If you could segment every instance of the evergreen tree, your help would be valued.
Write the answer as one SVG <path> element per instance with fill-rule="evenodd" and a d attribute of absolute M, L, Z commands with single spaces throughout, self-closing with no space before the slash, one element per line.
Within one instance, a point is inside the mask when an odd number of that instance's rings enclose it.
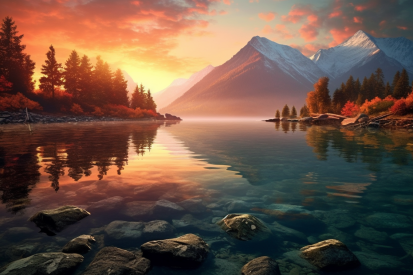
<path fill-rule="evenodd" d="M 332 101 L 332 108 L 334 112 L 339 114 L 347 101 L 349 100 L 347 96 L 346 96 L 344 92 L 345 90 L 345 85 L 346 84 L 342 83 L 340 88 L 335 90 Z"/>
<path fill-rule="evenodd" d="M 327 77 L 321 77 L 318 81 L 314 86 L 317 98 L 318 112 L 320 113 L 324 113 L 329 111 L 331 104 L 331 98 L 329 94 L 328 83 L 329 85 L 329 78 Z"/>
<path fill-rule="evenodd" d="M 102 106 L 106 104 L 111 103 L 110 100 L 112 92 L 112 73 L 107 62 L 105 62 L 98 56 L 94 71 L 93 72 L 93 97 L 94 105 Z"/>
<path fill-rule="evenodd" d="M 384 94 L 385 91 L 384 76 L 383 72 L 381 68 L 377 68 L 377 69 L 375 72 L 375 84 L 374 88 L 375 92 L 375 96 L 376 96 L 382 99 L 385 97 Z"/>
<path fill-rule="evenodd" d="M 149 88 L 145 97 L 145 108 L 143 109 L 151 110 L 156 112 L 156 104 L 153 99 L 151 93 Z"/>
<path fill-rule="evenodd" d="M 392 87 L 391 85 L 393 92 L 395 88 L 400 77 L 400 73 L 401 72 L 397 71 L 394 76 L 392 84 Z"/>
<path fill-rule="evenodd" d="M 359 79 L 358 77 L 354 84 L 354 86 L 356 98 L 358 98 L 361 92 L 361 84 Z"/>
<path fill-rule="evenodd" d="M 291 118 L 296 118 L 297 116 L 297 112 L 295 106 L 293 106 L 291 112 Z"/>
<path fill-rule="evenodd" d="M 84 55 L 81 60 L 79 67 L 79 82 L 78 80 L 79 88 L 79 100 L 85 102 L 85 103 L 89 103 L 93 102 L 92 82 L 93 80 L 93 73 L 92 69 L 93 67 L 91 63 L 89 58 L 85 55 Z"/>
<path fill-rule="evenodd" d="M 113 82 L 113 90 L 111 102 L 114 104 L 126 106 L 128 107 L 129 105 L 128 93 L 127 88 L 127 80 L 125 80 L 124 76 L 121 70 L 119 69 L 118 68 L 114 75 Z"/>
<path fill-rule="evenodd" d="M 64 78 L 64 85 L 66 92 L 72 94 L 74 100 L 78 100 L 80 95 L 81 90 L 80 83 L 80 65 L 81 61 L 79 56 L 75 50 L 73 50 L 70 55 L 68 59 L 65 63 L 65 70 L 63 74 Z"/>
<path fill-rule="evenodd" d="M 369 87 L 367 97 L 368 100 L 374 99 L 376 95 L 375 89 L 376 85 L 376 78 L 373 72 L 368 80 L 368 85 Z"/>
<path fill-rule="evenodd" d="M 288 106 L 287 104 L 283 107 L 282 112 L 282 117 L 284 118 L 288 118 L 290 115 L 290 111 Z"/>
<path fill-rule="evenodd" d="M 306 117 L 310 116 L 309 111 L 307 105 L 303 104 L 305 105 L 300 109 L 300 117 Z"/>
<path fill-rule="evenodd" d="M 11 17 L 6 17 L 3 21 L 0 30 L 0 76 L 4 76 L 5 79 L 13 85 L 10 88 L 9 92 L 15 94 L 19 92 L 26 94 L 34 89 L 34 83 L 32 80 L 35 64 L 30 58 L 31 57 L 23 52 L 26 46 L 21 44 L 21 41 L 24 35 L 18 35 L 17 27 Z"/>
<path fill-rule="evenodd" d="M 279 118 L 278 119 L 280 118 L 280 113 L 278 109 L 277 109 L 275 114 L 275 118 Z"/>
<path fill-rule="evenodd" d="M 360 93 L 363 99 L 364 99 L 363 102 L 367 99 L 368 99 L 370 92 L 370 88 L 369 79 L 368 81 L 367 77 L 364 77 L 361 87 L 361 93 Z"/>
<path fill-rule="evenodd" d="M 347 81 L 345 85 L 345 89 L 344 92 L 348 100 L 353 101 L 353 103 L 356 99 L 358 95 L 355 90 L 355 82 L 352 75 L 351 74 Z"/>
<path fill-rule="evenodd" d="M 45 61 L 45 65 L 42 65 L 41 73 L 46 75 L 40 78 L 40 89 L 47 94 L 52 94 L 52 98 L 54 98 L 55 89 L 63 84 L 62 75 L 61 71 L 62 67 L 61 63 L 57 63 L 55 56 L 55 51 L 53 46 L 51 45 L 46 55 L 48 59 Z"/>
<path fill-rule="evenodd" d="M 131 108 L 135 109 L 137 108 L 144 109 L 144 108 L 146 101 L 144 92 L 145 92 L 144 86 L 141 83 L 140 87 L 137 85 L 132 95 L 130 106 Z"/>
<path fill-rule="evenodd" d="M 409 83 L 409 78 L 406 70 L 404 68 L 398 80 L 393 92 L 393 97 L 397 99 L 404 98 L 411 92 L 411 89 Z"/>
<path fill-rule="evenodd" d="M 388 81 L 385 87 L 384 96 L 384 97 L 391 96 L 392 96 L 393 92 L 389 83 Z"/>

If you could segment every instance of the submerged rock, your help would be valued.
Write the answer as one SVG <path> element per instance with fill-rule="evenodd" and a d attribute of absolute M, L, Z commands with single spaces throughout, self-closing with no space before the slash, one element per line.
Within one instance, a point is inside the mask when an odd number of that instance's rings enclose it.
<path fill-rule="evenodd" d="M 300 249 L 301 251 L 301 257 L 302 257 L 318 268 L 325 271 L 339 271 L 357 267 L 360 263 L 356 256 L 348 249 L 346 245 L 339 241 L 334 239 L 330 239 L 311 245 L 306 246 Z"/>
<path fill-rule="evenodd" d="M 84 259 L 82 255 L 71 253 L 73 254 L 68 254 L 60 252 L 55 252 L 51 253 L 39 253 L 26 258 L 21 259 L 13 262 L 4 267 L 0 268 L 0 274 L 3 275 L 47 275 L 63 275 L 70 274 Z"/>
<path fill-rule="evenodd" d="M 89 212 L 81 208 L 74 206 L 63 206 L 55 209 L 47 210 L 40 211 L 33 215 L 29 220 L 33 222 L 41 229 L 50 235 L 54 235 L 55 232 L 59 232 L 68 226 L 75 223 L 80 220 L 90 215 Z"/>
<path fill-rule="evenodd" d="M 168 217 L 175 216 L 183 213 L 184 212 L 184 208 L 178 205 L 177 204 L 167 200 L 159 200 L 154 205 L 152 210 L 154 215 L 157 217 L 161 216 L 162 217 Z"/>
<path fill-rule="evenodd" d="M 205 212 L 207 209 L 205 205 L 203 204 L 202 199 L 187 199 L 189 200 L 185 200 L 178 203 L 178 205 L 184 208 L 184 209 L 190 213 L 197 214 L 205 213 Z"/>
<path fill-rule="evenodd" d="M 80 236 L 75 238 L 70 241 L 63 247 L 62 252 L 67 253 L 75 253 L 84 254 L 91 250 L 91 244 L 95 242 L 96 240 L 90 235 L 82 235 Z"/>
<path fill-rule="evenodd" d="M 221 220 L 216 223 L 227 233 L 232 237 L 244 241 L 253 240 L 259 241 L 264 240 L 270 237 L 272 233 L 270 229 L 260 220 L 252 215 L 246 214 L 229 214 Z"/>
<path fill-rule="evenodd" d="M 252 260 L 245 265 L 243 267 L 241 271 L 241 275 L 281 275 L 281 273 L 278 265 L 276 261 L 266 256 L 261 256 L 263 257 L 256 258 Z"/>
<path fill-rule="evenodd" d="M 178 229 L 182 232 L 194 233 L 195 232 L 202 232 L 202 234 L 213 235 L 219 234 L 222 231 L 216 226 L 217 225 L 212 223 L 208 223 L 202 220 L 199 220 L 195 218 L 190 214 L 185 214 L 181 219 L 177 220 L 172 220 L 174 227 Z M 221 219 L 220 217 L 219 220 Z"/>
<path fill-rule="evenodd" d="M 172 225 L 165 221 L 161 220 L 154 220 L 146 223 L 142 222 L 112 221 L 105 229 L 106 234 L 111 238 L 117 240 L 130 241 L 154 239 L 163 238 L 168 237 L 172 235 L 175 229 Z"/>
<path fill-rule="evenodd" d="M 209 252 L 209 248 L 206 242 L 201 238 L 192 234 L 187 234 L 177 238 L 161 240 L 151 241 L 143 244 L 141 248 L 143 256 L 151 260 L 154 264 L 163 265 L 176 268 L 195 268 L 202 264 L 205 259 L 206 259 Z"/>
<path fill-rule="evenodd" d="M 147 274 L 151 267 L 151 263 L 150 260 L 141 256 L 133 254 L 133 253 L 119 248 L 113 247 L 105 247 L 99 251 L 93 260 L 89 265 L 83 275 L 99 275 L 103 274 L 124 275 L 142 275 Z"/>
<path fill-rule="evenodd" d="M 91 203 L 91 204 L 88 208 L 87 206 L 87 210 L 92 211 L 90 210 L 97 211 L 109 211 L 115 209 L 119 209 L 124 200 L 124 198 L 119 196 L 115 196 L 113 197 L 112 197 L 95 202 Z"/>
<path fill-rule="evenodd" d="M 339 229 L 347 228 L 353 226 L 356 222 L 354 218 L 350 215 L 348 211 L 344 210 L 342 210 L 336 209 L 338 210 L 326 211 L 314 211 L 314 216 L 319 219 L 323 222 L 327 224 L 328 226 L 332 226 Z"/>
<path fill-rule="evenodd" d="M 389 255 L 385 255 L 377 254 L 369 252 L 370 253 L 356 251 L 355 254 L 362 264 L 368 268 L 374 271 L 382 271 L 387 269 L 388 271 L 392 271 L 392 272 L 388 274 L 393 274 L 394 270 L 400 268 L 403 264 L 399 261 L 398 261 L 396 257 Z"/>
<path fill-rule="evenodd" d="M 377 228 L 390 229 L 397 229 L 413 227 L 413 224 L 411 220 L 406 216 L 401 214 L 389 213 L 376 213 L 372 215 L 371 215 L 366 218 L 367 222 L 373 227 Z"/>
<path fill-rule="evenodd" d="M 368 227 L 361 225 L 360 229 L 356 231 L 354 235 L 357 237 L 367 240 L 374 243 L 381 243 L 385 242 L 388 238 L 388 236 L 386 232 L 381 232 L 374 229 L 375 228 Z"/>
<path fill-rule="evenodd" d="M 286 239 L 297 239 L 303 241 L 307 241 L 307 238 L 305 234 L 301 232 L 296 230 L 282 225 L 277 222 L 274 222 L 271 226 L 272 231 L 278 235 L 279 235 L 279 237 L 285 240 Z"/>

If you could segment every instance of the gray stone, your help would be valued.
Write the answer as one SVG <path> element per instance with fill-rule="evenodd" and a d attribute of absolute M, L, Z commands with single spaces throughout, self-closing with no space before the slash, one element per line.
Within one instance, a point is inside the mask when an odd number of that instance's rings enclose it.
<path fill-rule="evenodd" d="M 62 252 L 67 253 L 73 253 L 84 254 L 91 250 L 91 244 L 95 242 L 96 240 L 90 235 L 82 235 L 80 236 L 75 238 L 70 241 L 63 247 Z"/>
<path fill-rule="evenodd" d="M 369 252 L 370 253 L 356 251 L 354 253 L 363 265 L 370 269 L 370 270 L 377 271 L 382 271 L 387 269 L 393 272 L 395 268 L 396 269 L 403 265 L 400 261 L 398 261 L 396 257 L 389 255 L 382 255 L 376 254 Z"/>
<path fill-rule="evenodd" d="M 171 216 L 175 216 L 181 214 L 183 214 L 184 210 L 184 208 L 174 203 L 167 200 L 158 200 L 153 207 L 153 214 L 157 217 L 170 218 Z"/>
<path fill-rule="evenodd" d="M 250 204 L 249 204 L 244 201 L 239 200 L 235 200 L 235 201 L 230 202 L 228 206 L 227 207 L 227 211 L 232 213 L 237 212 L 242 212 L 249 211 L 251 207 L 250 208 Z"/>
<path fill-rule="evenodd" d="M 141 248 L 144 257 L 150 259 L 153 264 L 164 265 L 177 268 L 195 268 L 202 264 L 207 257 L 209 252 L 209 248 L 206 242 L 198 236 L 191 234 L 187 234 L 177 238 L 153 241 L 142 244 Z"/>
<path fill-rule="evenodd" d="M 413 257 L 413 234 L 403 233 L 397 233 L 392 235 L 391 234 L 390 238 L 397 241 L 406 253 L 412 255 Z"/>
<path fill-rule="evenodd" d="M 302 267 L 304 267 L 315 270 L 316 268 L 306 260 L 301 257 L 301 252 L 296 250 L 292 250 L 294 251 L 290 251 L 283 254 L 284 259 L 285 259 L 298 265 Z"/>
<path fill-rule="evenodd" d="M 318 268 L 325 271 L 339 271 L 354 268 L 360 265 L 360 263 L 356 256 L 341 242 L 337 240 L 331 239 L 330 240 L 322 241 L 318 243 L 306 246 L 300 249 L 302 257 Z"/>
<path fill-rule="evenodd" d="M 289 239 L 298 239 L 302 241 L 307 241 L 307 238 L 305 234 L 296 230 L 282 225 L 277 222 L 274 222 L 270 227 L 273 232 L 277 234 L 280 238 L 284 240 Z"/>
<path fill-rule="evenodd" d="M 108 236 L 116 240 L 128 241 L 147 240 L 151 240 L 160 238 L 169 237 L 173 234 L 175 229 L 172 225 L 165 221 L 161 220 L 154 220 L 146 223 L 142 222 L 112 221 L 105 229 L 105 231 Z"/>
<path fill-rule="evenodd" d="M 260 220 L 252 215 L 246 214 L 230 214 L 225 216 L 222 220 L 216 223 L 229 235 L 239 240 L 245 241 L 252 240 L 261 241 L 266 239 L 270 237 L 272 233 L 270 229 Z"/>
<path fill-rule="evenodd" d="M 241 275 L 281 275 L 281 273 L 278 265 L 276 261 L 266 256 L 262 256 L 254 259 L 249 262 L 245 265 L 243 267 L 241 271 Z"/>
<path fill-rule="evenodd" d="M 58 208 L 49 210 L 40 211 L 33 215 L 29 220 L 35 223 L 38 227 L 52 235 L 56 232 L 60 232 L 61 231 L 68 226 L 75 223 L 80 220 L 90 215 L 89 212 L 81 208 L 74 206 L 63 206 Z"/>
<path fill-rule="evenodd" d="M 39 253 L 26 258 L 21 259 L 13 262 L 1 268 L 0 269 L 0 275 L 47 275 L 61 275 L 69 274 L 84 260 L 83 256 L 76 254 L 68 254 L 60 252 L 55 252 L 51 253 Z"/>
<path fill-rule="evenodd" d="M 356 223 L 355 219 L 351 217 L 347 210 L 333 210 L 331 211 L 314 211 L 314 216 L 319 219 L 325 223 L 329 226 L 332 226 L 339 229 L 347 228 L 352 226 Z"/>
<path fill-rule="evenodd" d="M 190 214 L 185 214 L 181 219 L 177 220 L 172 220 L 173 225 L 178 229 L 183 232 L 193 233 L 194 232 L 201 232 L 204 234 L 215 235 L 220 233 L 221 232 L 219 228 L 216 224 L 208 223 L 205 222 L 201 220 L 199 220 L 195 218 Z"/>
<path fill-rule="evenodd" d="M 376 213 L 372 215 L 371 215 L 366 218 L 367 222 L 373 227 L 378 228 L 389 229 L 393 229 L 412 228 L 413 224 L 411 220 L 406 216 L 401 214 L 389 213 Z"/>
<path fill-rule="evenodd" d="M 381 243 L 385 242 L 388 238 L 388 236 L 386 232 L 381 232 L 374 229 L 375 228 L 368 227 L 361 225 L 360 229 L 356 231 L 354 235 L 357 237 L 367 240 L 374 243 Z"/>
<path fill-rule="evenodd" d="M 174 233 L 175 229 L 171 224 L 165 221 L 161 220 L 155 220 L 145 223 L 145 224 L 142 232 L 145 239 L 149 239 L 153 240 L 154 239 L 171 237 Z"/>
<path fill-rule="evenodd" d="M 135 219 L 146 219 L 152 216 L 155 203 L 154 201 L 132 201 L 134 202 L 130 202 L 126 203 L 126 207 L 120 212 L 123 214 L 127 216 L 131 217 Z"/>
<path fill-rule="evenodd" d="M 105 247 L 99 251 L 93 260 L 89 265 L 86 270 L 82 275 L 100 275 L 104 274 L 123 275 L 142 275 L 147 274 L 151 267 L 151 263 L 150 260 L 139 255 L 136 255 L 131 252 L 119 248 L 113 247 Z"/>

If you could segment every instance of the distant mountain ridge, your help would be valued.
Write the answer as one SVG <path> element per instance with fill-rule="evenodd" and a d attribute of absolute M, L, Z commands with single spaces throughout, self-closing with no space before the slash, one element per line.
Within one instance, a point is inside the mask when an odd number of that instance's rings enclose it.
<path fill-rule="evenodd" d="M 391 81 L 396 71 L 405 68 L 413 75 L 413 42 L 405 38 L 375 38 L 363 31 L 359 31 L 344 42 L 335 47 L 320 50 L 309 58 L 304 56 L 300 51 L 291 47 L 277 43 L 262 37 L 255 36 L 235 55 L 231 59 L 191 82 L 191 87 L 185 91 L 180 90 L 179 85 L 172 85 L 157 95 L 157 102 L 165 100 L 160 108 L 160 112 L 169 112 L 181 116 L 271 116 L 276 109 L 281 109 L 284 104 L 295 105 L 297 109 L 305 103 L 306 94 L 313 89 L 313 85 L 321 76 L 328 76 L 330 80 L 330 89 L 331 93 L 352 74 L 355 79 L 367 77 L 379 67 L 384 71 L 386 81 Z M 168 98 L 168 93 L 175 95 Z"/>

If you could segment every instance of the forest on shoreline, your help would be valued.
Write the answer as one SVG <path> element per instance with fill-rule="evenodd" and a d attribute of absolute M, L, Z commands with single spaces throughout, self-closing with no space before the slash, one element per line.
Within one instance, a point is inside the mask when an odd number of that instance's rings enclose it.
<path fill-rule="evenodd" d="M 80 115 L 107 116 L 130 118 L 157 117 L 156 105 L 152 97 L 150 89 L 146 89 L 143 84 L 137 85 L 131 97 L 128 98 L 127 82 L 121 70 L 112 71 L 108 63 L 102 60 L 99 55 L 96 59 L 96 64 L 92 64 L 89 57 L 85 55 L 81 57 L 74 49 L 63 65 L 56 61 L 56 53 L 52 44 L 46 54 L 46 59 L 41 68 L 42 76 L 39 80 L 39 88 L 35 89 L 35 81 L 33 77 L 35 65 L 29 54 L 24 52 L 26 47 L 22 42 L 24 35 L 20 35 L 16 25 L 11 17 L 6 17 L 2 22 L 0 30 L 0 111 L 16 111 L 26 108 L 32 111 L 43 111 L 51 113 L 56 113 Z"/>

